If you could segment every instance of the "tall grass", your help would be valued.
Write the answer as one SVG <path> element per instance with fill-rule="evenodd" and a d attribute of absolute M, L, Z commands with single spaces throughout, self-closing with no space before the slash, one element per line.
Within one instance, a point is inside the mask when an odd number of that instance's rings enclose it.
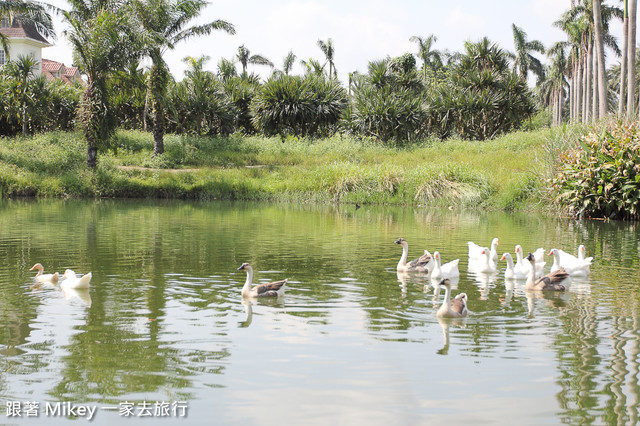
<path fill-rule="evenodd" d="M 79 133 L 56 132 L 29 138 L 0 139 L 0 190 L 3 197 L 21 196 L 64 197 L 136 197 L 202 199 L 230 199 L 364 203 L 451 205 L 509 209 L 527 208 L 535 204 L 541 191 L 540 159 L 547 156 L 549 130 L 512 133 L 494 140 L 479 142 L 452 140 L 442 142 L 428 140 L 400 147 L 381 144 L 371 139 L 339 136 L 323 139 L 273 138 L 236 136 L 207 138 L 166 135 L 164 155 L 152 159 L 153 143 L 151 134 L 134 131 L 120 131 L 116 138 L 117 154 L 103 152 L 99 158 L 99 168 L 94 172 L 87 171 L 85 161 L 86 148 Z"/>

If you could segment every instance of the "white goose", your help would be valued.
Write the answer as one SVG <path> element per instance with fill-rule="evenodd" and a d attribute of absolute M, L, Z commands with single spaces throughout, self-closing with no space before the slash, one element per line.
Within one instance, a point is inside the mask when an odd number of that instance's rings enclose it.
<path fill-rule="evenodd" d="M 283 296 L 287 287 L 286 286 L 288 279 L 267 283 L 257 285 L 252 288 L 253 272 L 252 266 L 248 263 L 244 263 L 237 269 L 246 271 L 247 277 L 241 292 L 243 297 L 279 297 Z"/>
<path fill-rule="evenodd" d="M 526 277 L 529 275 L 520 269 L 515 269 L 513 259 L 509 252 L 503 254 L 500 260 L 506 260 L 507 264 L 504 275 L 505 279 L 515 279 L 519 280 L 528 278 Z"/>
<path fill-rule="evenodd" d="M 454 278 L 459 277 L 459 269 L 458 267 L 459 259 L 456 259 L 445 264 L 441 264 L 441 258 L 440 254 L 437 250 L 433 255 L 435 262 L 435 266 L 431 274 L 431 279 L 448 278 Z"/>
<path fill-rule="evenodd" d="M 51 274 L 43 274 L 44 268 L 40 263 L 36 263 L 33 267 L 30 268 L 30 271 L 34 270 L 34 269 L 38 271 L 34 279 L 38 282 L 44 283 L 46 282 L 57 283 L 59 278 L 58 272 Z"/>
<path fill-rule="evenodd" d="M 425 249 L 423 256 L 408 263 L 407 264 L 408 252 L 408 242 L 403 238 L 399 238 L 394 243 L 401 245 L 403 250 L 402 255 L 397 265 L 397 271 L 404 272 L 416 272 L 429 273 L 435 266 L 431 254 Z"/>
<path fill-rule="evenodd" d="M 467 307 L 467 297 L 466 293 L 460 293 L 452 300 L 450 300 L 450 291 L 451 293 L 450 281 L 448 278 L 444 278 L 439 284 L 439 286 L 444 286 L 445 290 L 445 297 L 443 303 L 436 313 L 437 317 L 452 318 L 459 318 L 467 316 L 468 312 Z"/>
<path fill-rule="evenodd" d="M 569 273 L 562 267 L 548 274 L 541 277 L 536 280 L 533 266 L 530 270 L 525 287 L 526 290 L 551 291 L 565 291 L 566 289 L 564 284 L 569 277 Z M 533 265 L 535 262 L 535 258 L 530 252 L 526 259 Z"/>
<path fill-rule="evenodd" d="M 480 261 L 484 261 L 484 253 L 481 252 L 486 248 L 482 247 L 471 241 L 466 244 L 468 244 L 468 257 L 471 259 L 480 259 Z M 497 250 L 499 243 L 499 238 L 494 238 L 491 243 L 490 250 L 490 254 L 493 262 L 498 262 L 498 257 Z"/>
<path fill-rule="evenodd" d="M 485 257 L 480 259 L 473 265 L 470 264 L 471 269 L 475 272 L 485 273 L 489 274 L 497 272 L 497 264 L 493 261 L 491 257 L 491 253 L 489 248 L 482 248 L 481 255 Z"/>
<path fill-rule="evenodd" d="M 514 268 L 515 270 L 524 273 L 526 277 L 531 267 L 530 262 L 524 260 L 524 253 L 522 248 L 519 244 L 515 246 L 516 260 L 517 258 Z M 545 264 L 547 263 L 544 260 L 544 255 L 545 253 L 543 248 L 538 248 L 533 254 L 535 261 L 536 276 L 539 276 L 543 274 Z"/>
<path fill-rule="evenodd" d="M 563 252 L 565 256 L 561 255 L 561 250 L 553 248 L 548 254 L 549 256 L 553 256 L 554 260 L 551 268 L 551 272 L 554 272 L 560 269 L 565 269 L 568 274 L 572 276 L 587 276 L 590 272 L 590 266 L 591 260 L 586 259 L 581 261 L 573 256 Z"/>
<path fill-rule="evenodd" d="M 92 278 L 92 273 L 90 272 L 81 277 L 77 277 L 76 273 L 73 270 L 67 269 L 63 275 L 64 279 L 60 285 L 61 289 L 72 289 L 89 288 L 90 282 Z"/>
<path fill-rule="evenodd" d="M 574 256 L 562 250 L 558 249 L 557 250 L 560 256 L 559 260 L 560 264 L 568 267 L 574 269 L 576 268 L 584 270 L 586 274 L 590 273 L 590 266 L 594 257 L 585 257 L 586 250 L 584 245 L 580 245 L 578 248 L 578 257 Z"/>

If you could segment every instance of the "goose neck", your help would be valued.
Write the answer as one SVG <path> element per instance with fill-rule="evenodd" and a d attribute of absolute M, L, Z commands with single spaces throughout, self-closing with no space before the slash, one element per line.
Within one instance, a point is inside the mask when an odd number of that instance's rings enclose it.
<path fill-rule="evenodd" d="M 406 266 L 406 264 L 408 256 L 408 244 L 404 243 L 402 245 L 402 255 L 399 261 L 398 266 L 399 268 L 402 267 Z"/>
<path fill-rule="evenodd" d="M 250 293 L 252 283 L 253 275 L 253 271 L 251 268 L 247 268 L 246 271 L 246 280 L 244 285 L 242 289 L 242 294 L 245 295 L 249 295 Z"/>

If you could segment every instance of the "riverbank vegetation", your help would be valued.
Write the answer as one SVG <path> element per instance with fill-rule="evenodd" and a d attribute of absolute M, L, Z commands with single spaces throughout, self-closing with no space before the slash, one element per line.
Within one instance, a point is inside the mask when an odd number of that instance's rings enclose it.
<path fill-rule="evenodd" d="M 117 155 L 105 152 L 95 172 L 86 168 L 82 151 L 83 141 L 81 132 L 53 132 L 33 137 L 4 138 L 0 144 L 0 192 L 3 197 L 33 196 L 46 197 L 134 197 L 195 199 L 260 200 L 307 202 L 375 203 L 450 206 L 466 206 L 508 209 L 538 208 L 544 197 L 544 177 L 539 172 L 552 166 L 545 153 L 559 136 L 556 130 L 544 129 L 532 132 L 515 132 L 480 144 L 459 139 L 446 141 L 430 140 L 403 146 L 382 145 L 372 138 L 337 136 L 321 139 L 287 138 L 254 136 L 202 137 L 167 135 L 164 155 L 153 157 L 153 138 L 150 133 L 135 131 L 118 131 L 116 137 Z"/>
<path fill-rule="evenodd" d="M 289 74 L 296 55 L 289 51 L 280 70 L 270 60 L 241 44 L 233 59 L 220 58 L 216 71 L 208 70 L 209 56 L 184 58 L 189 67 L 180 81 L 171 76 L 163 55 L 179 43 L 217 31 L 235 34 L 234 25 L 221 19 L 193 26 L 207 1 L 143 0 L 115 1 L 71 0 L 69 11 L 62 11 L 77 64 L 85 75 L 83 83 L 67 87 L 35 77 L 33 58 L 15 57 L 0 71 L 0 135 L 10 136 L 1 143 L 2 196 L 172 197 L 176 198 L 308 200 L 372 203 L 468 205 L 504 208 L 530 207 L 541 200 L 580 215 L 635 218 L 640 190 L 635 184 L 635 163 L 638 156 L 634 125 L 608 123 L 616 109 L 619 119 L 637 120 L 635 25 L 636 1 L 625 2 L 623 9 L 594 0 L 578 1 L 554 23 L 568 38 L 546 48 L 538 40 L 530 40 L 523 29 L 512 24 L 515 52 L 511 53 L 486 38 L 465 43 L 461 53 L 435 50 L 436 35 L 411 37 L 419 51 L 370 61 L 366 73 L 351 72 L 345 85 L 338 80 L 333 39 L 317 41 L 324 58 L 301 61 L 306 71 L 301 75 Z M 47 10 L 35 4 L 43 17 L 25 12 L 30 2 L 17 2 L 1 13 L 26 24 L 47 27 Z M 621 50 L 608 30 L 615 18 L 626 22 Z M 619 65 L 606 72 L 604 46 L 623 57 Z M 266 80 L 248 71 L 249 64 L 275 68 Z M 586 137 L 579 125 L 601 125 Z M 528 87 L 529 74 L 537 75 L 535 88 Z M 548 66 L 535 55 L 547 54 Z M 152 64 L 148 70 L 140 66 L 146 61 Z M 86 168 L 80 164 L 85 151 Z"/>

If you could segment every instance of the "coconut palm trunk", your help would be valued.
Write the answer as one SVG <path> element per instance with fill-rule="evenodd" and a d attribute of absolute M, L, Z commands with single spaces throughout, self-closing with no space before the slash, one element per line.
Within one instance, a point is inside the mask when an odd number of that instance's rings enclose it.
<path fill-rule="evenodd" d="M 624 0 L 623 34 L 622 41 L 623 41 L 622 56 L 620 64 L 620 84 L 619 91 L 618 114 L 620 118 L 624 116 L 624 109 L 626 105 L 627 71 L 628 29 L 629 24 L 628 13 L 628 0 Z"/>
<path fill-rule="evenodd" d="M 582 116 L 582 111 L 583 89 L 583 83 L 584 75 L 583 60 L 578 55 L 577 62 L 577 77 L 576 90 L 575 121 L 580 123 Z"/>
<path fill-rule="evenodd" d="M 593 123 L 599 119 L 598 100 L 598 90 L 599 68 L 597 50 L 596 46 L 594 43 L 593 52 L 593 69 L 592 90 L 591 116 Z"/>
<path fill-rule="evenodd" d="M 603 34 L 602 18 L 601 13 L 601 0 L 593 0 L 593 13 L 594 19 L 595 39 L 598 69 L 598 114 L 599 118 L 604 118 L 607 114 L 607 96 L 606 73 Z"/>
<path fill-rule="evenodd" d="M 629 0 L 629 19 L 627 51 L 627 80 L 628 84 L 627 99 L 627 116 L 631 118 L 637 113 L 635 105 L 635 85 L 636 87 L 635 65 L 636 53 L 635 55 L 636 45 L 636 26 L 637 0 Z"/>
<path fill-rule="evenodd" d="M 593 53 L 592 44 L 589 42 L 587 46 L 587 52 L 585 56 L 586 68 L 586 75 L 584 79 L 584 90 L 583 115 L 583 123 L 587 123 L 590 121 L 591 117 L 590 111 L 592 99 L 592 94 L 591 85 L 593 78 Z"/>

